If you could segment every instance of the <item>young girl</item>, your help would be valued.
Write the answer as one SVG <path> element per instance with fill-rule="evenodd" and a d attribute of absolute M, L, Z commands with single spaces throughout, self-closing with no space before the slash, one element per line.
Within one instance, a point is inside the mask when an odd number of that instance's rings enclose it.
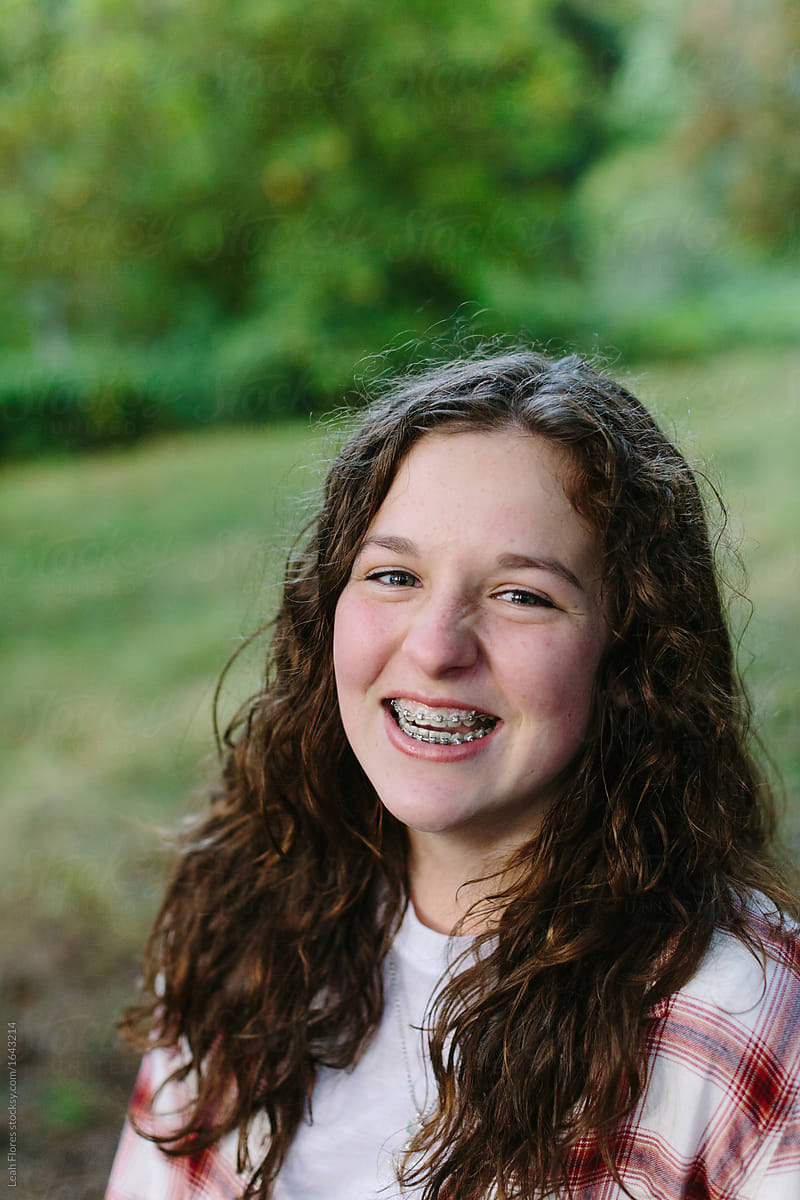
<path fill-rule="evenodd" d="M 769 793 L 748 752 L 747 706 L 738 688 L 700 495 L 688 465 L 632 394 L 575 358 L 555 361 L 522 351 L 435 368 L 403 379 L 370 405 L 357 432 L 334 462 L 308 543 L 289 565 L 263 686 L 229 729 L 222 784 L 180 852 L 144 958 L 149 1000 L 127 1014 L 125 1029 L 145 1054 L 106 1200 L 449 1198 L 567 1196 L 585 1200 L 796 1200 L 800 1193 L 800 959 L 794 894 L 769 853 L 772 821 Z"/>

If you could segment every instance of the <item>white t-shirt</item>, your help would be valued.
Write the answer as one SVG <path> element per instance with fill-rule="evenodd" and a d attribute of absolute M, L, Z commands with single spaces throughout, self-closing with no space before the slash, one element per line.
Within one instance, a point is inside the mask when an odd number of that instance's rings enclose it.
<path fill-rule="evenodd" d="M 432 1103 L 435 1093 L 433 1081 L 426 1078 L 422 1030 L 429 1005 L 441 978 L 470 941 L 467 937 L 451 938 L 423 926 L 410 903 L 395 941 L 385 969 L 385 1008 L 378 1032 L 356 1067 L 346 1071 L 325 1069 L 319 1073 L 314 1091 L 311 1120 L 302 1121 L 275 1188 L 275 1200 L 395 1200 L 401 1200 L 393 1163 L 409 1138 L 408 1125 Z M 413 1101 L 408 1076 L 413 1081 Z"/>

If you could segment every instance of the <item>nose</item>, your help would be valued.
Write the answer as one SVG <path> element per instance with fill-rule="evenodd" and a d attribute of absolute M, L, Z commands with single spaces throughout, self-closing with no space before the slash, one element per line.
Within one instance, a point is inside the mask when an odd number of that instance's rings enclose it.
<path fill-rule="evenodd" d="M 431 597 L 419 606 L 407 630 L 404 642 L 405 652 L 427 676 L 434 678 L 471 668 L 478 659 L 480 651 L 473 615 L 464 601 L 456 597 L 445 596 L 439 598 Z"/>

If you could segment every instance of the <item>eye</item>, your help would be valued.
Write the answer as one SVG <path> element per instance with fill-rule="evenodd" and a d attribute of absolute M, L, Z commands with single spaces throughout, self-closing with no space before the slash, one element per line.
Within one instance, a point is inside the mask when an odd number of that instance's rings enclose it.
<path fill-rule="evenodd" d="M 546 596 L 540 593 L 517 588 L 508 588 L 495 593 L 496 598 L 502 599 L 517 606 L 524 607 L 535 607 L 556 608 L 555 604 Z"/>
<path fill-rule="evenodd" d="M 365 576 L 365 580 L 377 582 L 384 586 L 392 588 L 414 587 L 419 585 L 416 577 L 410 572 L 396 569 L 371 572 Z"/>

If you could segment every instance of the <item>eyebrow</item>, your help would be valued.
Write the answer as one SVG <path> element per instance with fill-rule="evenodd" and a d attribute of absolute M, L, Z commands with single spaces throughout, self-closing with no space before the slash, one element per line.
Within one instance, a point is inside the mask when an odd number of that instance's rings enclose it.
<path fill-rule="evenodd" d="M 530 569 L 547 571 L 560 577 L 572 587 L 582 592 L 586 590 L 576 575 L 560 560 L 552 557 L 523 555 L 509 552 L 497 557 L 496 567 L 507 570 Z M 420 552 L 416 544 L 407 538 L 391 535 L 370 535 L 362 542 L 359 553 L 369 546 L 375 546 L 397 554 L 418 557 Z"/>
<path fill-rule="evenodd" d="M 505 569 L 515 570 L 524 568 L 548 571 L 562 578 L 574 588 L 580 591 L 584 591 L 583 585 L 575 574 L 559 560 L 551 557 L 531 556 L 508 553 L 500 556 L 497 561 L 497 565 Z"/>

